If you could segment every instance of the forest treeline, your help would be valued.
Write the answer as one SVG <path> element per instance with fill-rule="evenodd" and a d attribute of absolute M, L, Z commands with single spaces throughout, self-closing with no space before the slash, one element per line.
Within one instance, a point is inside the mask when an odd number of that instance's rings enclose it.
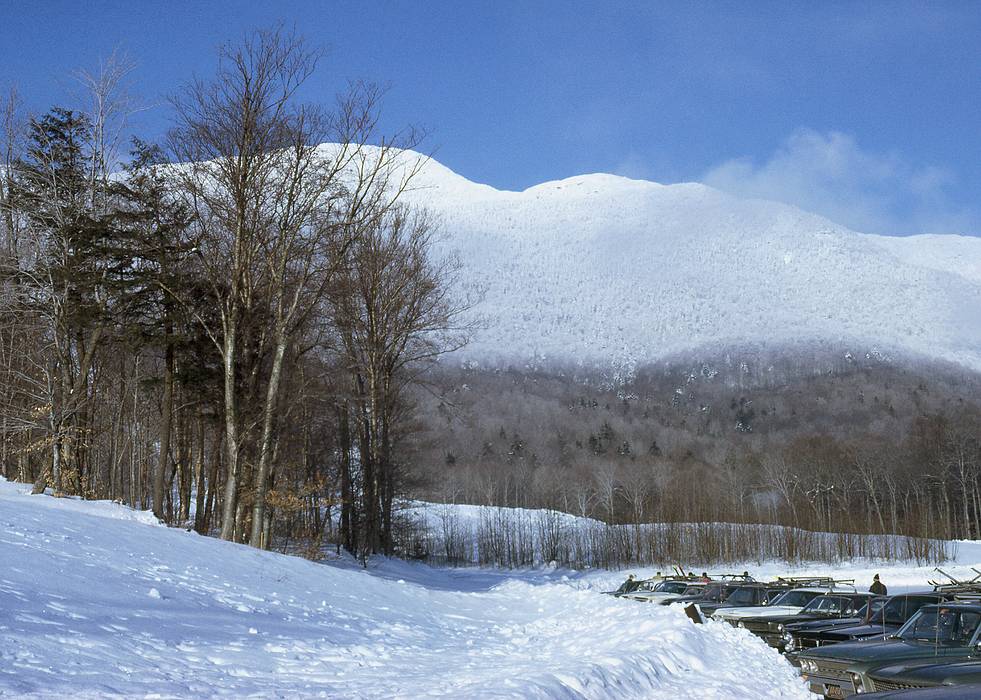
<path fill-rule="evenodd" d="M 499 369 L 442 367 L 433 382 L 441 389 L 421 407 L 426 423 L 439 426 L 439 439 L 420 445 L 420 463 L 433 468 L 425 498 L 439 502 L 553 509 L 614 524 L 723 522 L 779 524 L 811 531 L 874 534 L 892 533 L 927 538 L 981 538 L 981 417 L 979 380 L 971 371 L 944 363 L 848 352 L 845 347 L 740 349 L 711 353 L 702 361 L 678 359 L 637 367 L 628 375 L 575 366 Z"/>
<path fill-rule="evenodd" d="M 96 71 L 76 74 L 85 99 L 38 115 L 23 114 L 14 90 L 3 100 L 3 164 L 0 173 L 0 319 L 0 469 L 3 475 L 66 495 L 120 500 L 174 523 L 267 549 L 283 532 L 319 546 L 327 523 L 337 544 L 359 555 L 393 551 L 393 502 L 405 487 L 400 445 L 412 413 L 405 393 L 426 363 L 466 342 L 466 330 L 457 323 L 463 307 L 449 296 L 456 268 L 451 258 L 431 256 L 433 229 L 425 212 L 407 205 L 403 196 L 424 161 L 413 153 L 420 135 L 410 127 L 392 135 L 379 132 L 380 89 L 356 81 L 327 106 L 302 102 L 298 95 L 322 58 L 320 52 L 286 29 L 258 30 L 221 49 L 211 78 L 191 80 L 169 100 L 173 124 L 161 143 L 123 142 L 133 101 L 127 89 L 133 65 L 116 54 Z"/>

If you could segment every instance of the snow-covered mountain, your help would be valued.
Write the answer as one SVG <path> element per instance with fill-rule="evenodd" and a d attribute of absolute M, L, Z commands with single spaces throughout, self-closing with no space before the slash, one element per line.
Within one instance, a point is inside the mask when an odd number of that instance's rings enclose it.
<path fill-rule="evenodd" d="M 417 179 L 411 197 L 435 213 L 442 232 L 441 250 L 456 252 L 464 267 L 465 284 L 482 291 L 483 301 L 474 311 L 484 323 L 460 358 L 490 362 L 568 362 L 628 366 L 699 348 L 753 343 L 774 346 L 818 340 L 863 352 L 876 348 L 949 360 L 981 370 L 981 239 L 961 236 L 920 236 L 900 238 L 861 234 L 794 207 L 769 201 L 740 199 L 696 183 L 666 185 L 603 174 L 577 176 L 512 193 L 469 181 L 431 160 Z"/>

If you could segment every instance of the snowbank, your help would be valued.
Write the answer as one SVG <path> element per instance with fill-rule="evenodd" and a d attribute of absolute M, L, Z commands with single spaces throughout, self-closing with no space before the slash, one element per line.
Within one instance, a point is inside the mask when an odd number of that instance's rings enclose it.
<path fill-rule="evenodd" d="M 440 570 L 388 560 L 365 572 L 345 561 L 325 566 L 153 525 L 143 516 L 125 517 L 121 506 L 26 495 L 24 486 L 0 482 L 0 695 L 93 697 L 111 695 L 324 697 L 505 697 L 806 698 L 808 694 L 790 666 L 754 636 L 722 624 L 693 625 L 677 610 L 611 599 L 588 589 L 601 578 L 553 570 L 523 571 L 514 576 L 491 570 Z"/>

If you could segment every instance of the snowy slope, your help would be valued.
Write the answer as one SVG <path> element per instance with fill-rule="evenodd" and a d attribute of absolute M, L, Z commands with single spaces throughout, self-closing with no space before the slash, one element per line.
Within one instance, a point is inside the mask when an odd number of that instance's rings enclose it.
<path fill-rule="evenodd" d="M 443 234 L 441 249 L 459 254 L 467 286 L 484 291 L 484 302 L 476 309 L 485 326 L 460 356 L 483 361 L 555 360 L 626 365 L 698 347 L 747 342 L 773 344 L 813 339 L 848 344 L 861 352 L 878 347 L 952 360 L 981 370 L 981 239 L 961 236 L 917 236 L 903 239 L 860 234 L 790 206 L 767 201 L 739 199 L 699 184 L 663 185 L 608 175 L 583 175 L 511 193 L 471 182 L 430 160 L 410 196 L 436 213 Z"/>
<path fill-rule="evenodd" d="M 88 697 L 119 696 L 209 697 L 224 696 L 367 698 L 391 697 L 722 698 L 804 698 L 808 695 L 788 664 L 751 634 L 722 624 L 694 626 L 677 611 L 614 600 L 585 589 L 573 572 L 528 571 L 515 578 L 493 570 L 445 571 L 387 561 L 366 572 L 345 564 L 321 565 L 165 528 L 119 505 L 28 496 L 29 486 L 0 482 L 0 696 Z"/>

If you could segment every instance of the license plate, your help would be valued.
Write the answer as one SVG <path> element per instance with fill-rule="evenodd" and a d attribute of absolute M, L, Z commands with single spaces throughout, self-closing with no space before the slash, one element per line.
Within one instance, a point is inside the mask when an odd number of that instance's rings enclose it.
<path fill-rule="evenodd" d="M 839 700 L 843 700 L 845 696 L 842 688 L 838 686 L 830 685 L 825 685 L 825 696 L 832 699 Z"/>

